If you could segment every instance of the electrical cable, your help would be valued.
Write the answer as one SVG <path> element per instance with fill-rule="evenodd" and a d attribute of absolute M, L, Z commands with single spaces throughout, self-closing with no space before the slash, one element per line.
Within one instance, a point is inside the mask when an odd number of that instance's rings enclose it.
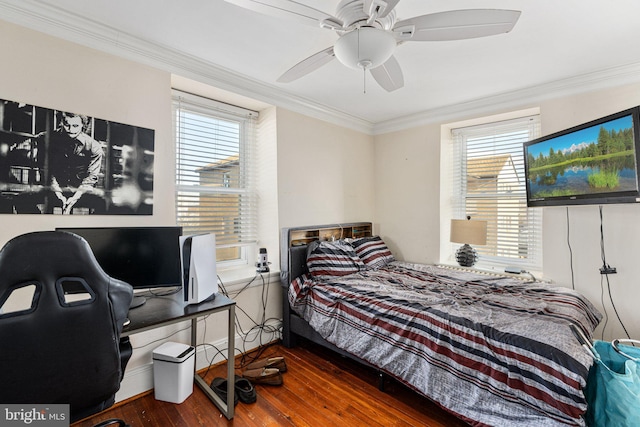
<path fill-rule="evenodd" d="M 278 327 L 267 325 L 267 322 L 273 320 L 277 321 L 277 318 L 266 318 L 266 307 L 268 299 L 268 294 L 270 282 L 270 275 L 269 280 L 266 284 L 263 275 L 257 274 L 239 290 L 233 294 L 234 299 L 243 292 L 260 276 L 262 283 L 262 295 L 261 299 L 262 305 L 261 323 L 256 322 L 245 310 L 238 306 L 235 307 L 241 312 L 252 322 L 254 326 L 245 332 L 242 327 L 237 311 L 234 320 L 237 329 L 243 338 L 243 344 L 241 349 L 235 347 L 235 352 L 241 354 L 240 365 L 234 364 L 235 369 L 242 369 L 242 367 L 260 358 L 263 353 L 269 346 L 263 342 L 263 332 L 267 332 L 272 335 L 279 334 L 282 330 Z M 208 365 L 206 371 L 201 375 L 204 379 L 212 367 L 216 357 L 220 354 L 226 362 L 227 360 L 223 352 L 228 349 L 219 350 L 215 345 L 204 342 L 206 339 L 206 329 L 207 325 L 206 320 L 210 316 L 205 316 L 201 321 L 205 321 L 203 336 L 203 344 L 199 344 L 198 347 L 203 346 L 212 347 L 217 351 L 210 360 L 205 350 L 205 357 L 207 357 Z M 247 343 L 253 342 L 259 338 L 258 351 L 251 358 L 251 360 L 246 361 Z M 227 297 L 232 298 L 226 288 L 221 278 L 217 276 L 220 286 L 221 293 Z M 260 333 L 255 338 L 250 340 L 249 338 L 256 329 L 260 329 Z"/>
<path fill-rule="evenodd" d="M 258 272 L 252 279 L 239 290 L 234 293 L 233 298 L 241 294 L 260 276 L 262 282 L 261 301 L 261 316 L 259 322 L 247 313 L 242 307 L 236 306 L 236 319 L 235 317 L 236 328 L 240 333 L 243 338 L 242 348 L 240 352 L 242 356 L 240 360 L 240 366 L 235 368 L 240 369 L 247 364 L 258 359 L 263 352 L 273 340 L 273 336 L 281 335 L 281 327 L 267 324 L 271 321 L 277 321 L 280 319 L 274 318 L 266 318 L 266 311 L 270 282 L 270 276 L 268 276 L 269 281 L 265 282 L 264 276 Z M 253 356 L 251 361 L 245 362 L 245 355 L 247 352 L 247 344 L 256 342 L 254 341 L 258 340 L 258 350 L 257 354 Z M 243 313 L 253 325 L 248 331 L 243 330 L 238 314 Z M 232 299 L 222 281 L 219 276 L 221 292 Z M 269 334 L 269 339 L 265 340 L 264 335 Z M 257 331 L 255 338 L 249 339 Z"/>
<path fill-rule="evenodd" d="M 172 333 L 163 337 L 149 342 L 143 345 L 132 347 L 133 350 L 140 349 L 148 346 L 154 343 L 162 341 L 167 339 L 174 335 L 175 335 L 180 332 L 185 331 L 191 328 L 191 323 L 189 323 L 189 326 L 183 328 L 175 331 Z"/>
<path fill-rule="evenodd" d="M 567 245 L 569 250 L 570 260 L 571 281 L 572 285 L 572 289 L 575 290 L 575 279 L 574 275 L 573 258 L 573 253 L 570 241 L 570 227 L 569 212 L 569 208 L 567 205 L 566 210 L 567 232 Z"/>
<path fill-rule="evenodd" d="M 530 275 L 531 279 L 531 282 L 536 282 L 537 280 L 537 278 L 529 271 L 527 271 L 523 270 L 522 273 Z"/>
<path fill-rule="evenodd" d="M 606 258 L 604 240 L 603 215 L 603 208 L 601 204 L 599 207 L 600 225 L 600 229 L 601 237 L 600 241 L 601 249 L 601 255 L 603 264 L 603 268 L 611 269 L 610 267 L 606 262 Z M 609 278 L 609 274 L 604 273 L 606 280 L 609 298 L 615 314 L 625 333 L 627 338 L 631 339 L 626 327 L 622 321 L 620 317 L 614 302 L 612 296 Z M 603 332 L 604 335 L 604 329 Z"/>
<path fill-rule="evenodd" d="M 628 339 L 631 339 L 629 334 L 626 328 L 619 315 L 616 307 L 613 301 L 609 279 L 608 274 L 605 274 L 606 278 L 608 293 L 611 303 L 617 318 L 621 325 Z"/>
<path fill-rule="evenodd" d="M 607 324 L 609 319 L 604 300 L 604 275 L 601 275 L 601 283 L 600 281 L 601 289 L 601 303 L 603 308 L 605 321 L 601 332 L 601 340 L 605 341 L 604 340 L 604 335 Z"/>
<path fill-rule="evenodd" d="M 603 263 L 603 267 L 608 267 L 608 264 L 606 262 L 606 258 L 604 242 L 603 218 L 603 209 L 602 205 L 599 206 L 600 228 L 600 238 L 601 236 L 600 242 L 601 258 Z"/>
<path fill-rule="evenodd" d="M 266 318 L 266 308 L 268 300 L 270 281 L 270 275 L 266 283 L 264 277 L 261 273 L 257 273 L 252 279 L 233 295 L 234 299 L 243 292 L 260 276 L 262 281 L 261 300 L 261 314 L 260 323 L 256 322 L 250 315 L 240 307 L 236 306 L 254 325 L 247 332 L 243 331 L 236 311 L 235 317 L 236 329 L 241 331 L 243 342 L 242 349 L 235 348 L 235 352 L 241 354 L 240 362 L 240 366 L 233 366 L 237 369 L 241 369 L 248 364 L 261 358 L 270 345 L 274 343 L 273 336 L 281 335 L 281 327 L 266 324 L 270 321 L 278 321 L 278 318 Z M 209 372 L 218 355 L 228 362 L 224 352 L 228 349 L 220 349 L 210 343 L 205 342 L 207 330 L 207 320 L 209 315 L 197 320 L 204 323 L 203 336 L 203 343 L 195 346 L 196 348 L 203 347 L 205 348 L 205 357 L 208 363 L 206 371 L 200 376 L 204 379 Z M 134 349 L 140 349 L 155 343 L 163 341 L 179 333 L 191 329 L 191 321 L 188 326 L 177 330 L 170 334 L 154 340 L 140 346 L 132 347 Z M 257 350 L 254 355 L 247 360 L 247 344 L 255 342 L 259 338 Z M 163 293 L 154 293 L 150 291 L 152 297 L 159 297 L 171 295 L 180 291 L 182 287 L 178 287 L 177 289 Z M 221 293 L 227 297 L 232 298 L 227 291 L 221 278 L 217 276 L 220 286 Z M 213 357 L 209 358 L 206 347 L 212 347 L 215 351 Z M 265 343 L 263 340 L 263 333 L 269 333 L 271 339 Z M 255 338 L 250 340 L 249 337 L 256 330 L 260 330 Z"/>
<path fill-rule="evenodd" d="M 266 319 L 266 310 L 268 299 L 270 279 L 265 283 L 264 276 L 260 274 L 262 282 L 262 294 L 261 298 L 262 304 L 262 317 L 259 323 L 253 320 L 244 310 L 240 309 L 251 321 L 254 325 L 247 333 L 243 333 L 244 338 L 243 341 L 243 346 L 246 351 L 246 344 L 259 339 L 258 344 L 260 348 L 266 344 L 263 340 L 263 333 L 268 333 L 272 335 L 278 334 L 281 328 L 268 325 L 268 321 L 273 320 L 279 320 L 274 318 Z M 249 338 L 255 330 L 259 330 L 259 334 L 252 341 Z M 244 350 L 243 354 L 247 352 Z"/>
<path fill-rule="evenodd" d="M 204 379 L 206 377 L 214 363 L 216 358 L 219 354 L 224 360 L 228 362 L 228 360 L 224 352 L 228 351 L 228 347 L 221 350 L 213 344 L 206 342 L 207 326 L 206 320 L 208 319 L 210 315 L 207 315 L 197 320 L 204 322 L 204 325 L 202 339 L 202 344 L 195 345 L 198 347 L 204 347 L 205 349 L 205 357 L 208 363 L 206 371 L 200 376 Z M 210 360 L 205 347 L 212 347 L 216 352 Z M 240 351 L 240 349 L 234 347 L 234 353 Z"/>

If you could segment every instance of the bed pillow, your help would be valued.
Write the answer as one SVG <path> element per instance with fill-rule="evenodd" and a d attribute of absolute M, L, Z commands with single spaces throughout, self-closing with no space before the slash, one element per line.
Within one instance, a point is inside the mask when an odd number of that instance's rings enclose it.
<path fill-rule="evenodd" d="M 356 253 L 363 262 L 367 268 L 374 269 L 382 267 L 395 260 L 393 255 L 383 240 L 378 236 L 377 236 L 354 239 L 352 245 Z"/>
<path fill-rule="evenodd" d="M 315 277 L 322 279 L 329 279 L 338 276 L 343 276 L 355 273 L 366 267 L 355 252 L 353 247 L 349 244 L 343 241 L 336 241 L 332 242 L 326 241 L 316 241 L 309 244 L 307 255 L 307 266 L 310 273 Z"/>

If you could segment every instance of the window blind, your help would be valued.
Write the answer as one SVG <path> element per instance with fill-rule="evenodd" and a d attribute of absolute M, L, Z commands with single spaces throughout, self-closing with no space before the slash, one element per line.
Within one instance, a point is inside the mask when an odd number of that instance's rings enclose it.
<path fill-rule="evenodd" d="M 460 219 L 470 216 L 474 219 L 487 221 L 487 245 L 474 247 L 479 255 L 479 263 L 500 267 L 510 265 L 519 266 L 526 270 L 540 271 L 542 267 L 541 241 L 542 229 L 541 210 L 527 208 L 523 148 L 524 142 L 538 137 L 540 133 L 540 125 L 539 116 L 530 116 L 511 120 L 484 124 L 452 130 L 454 145 L 453 155 L 454 161 L 453 210 L 454 218 Z"/>
<path fill-rule="evenodd" d="M 255 194 L 254 165 L 255 124 L 258 113 L 181 92 L 174 92 L 175 131 L 176 135 L 176 216 L 178 225 L 183 226 L 183 234 L 215 233 L 218 261 L 227 261 L 241 258 L 241 248 L 257 241 L 257 198 Z"/>

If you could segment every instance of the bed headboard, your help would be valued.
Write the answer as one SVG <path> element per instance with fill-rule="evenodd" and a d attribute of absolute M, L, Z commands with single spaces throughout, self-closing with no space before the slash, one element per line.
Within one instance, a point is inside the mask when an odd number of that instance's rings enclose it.
<path fill-rule="evenodd" d="M 281 252 L 280 257 L 281 285 L 287 289 L 291 280 L 307 272 L 306 261 L 307 244 L 317 240 L 336 240 L 344 238 L 351 238 L 368 237 L 372 235 L 372 222 L 354 222 L 356 223 L 334 224 L 287 228 L 283 228 L 281 233 L 280 248 Z"/>

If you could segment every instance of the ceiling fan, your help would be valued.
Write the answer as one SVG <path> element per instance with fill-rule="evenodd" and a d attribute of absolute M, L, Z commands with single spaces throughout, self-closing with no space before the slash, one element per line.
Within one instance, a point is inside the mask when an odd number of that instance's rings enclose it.
<path fill-rule="evenodd" d="M 379 85 L 388 91 L 394 91 L 404 86 L 404 78 L 400 66 L 393 54 L 397 46 L 408 41 L 451 41 L 495 35 L 511 31 L 520 16 L 521 11 L 497 9 L 473 9 L 455 10 L 423 15 L 398 21 L 394 9 L 400 0 L 342 0 L 338 5 L 334 16 L 293 0 L 224 0 L 228 2 L 259 13 L 285 18 L 335 31 L 340 36 L 333 46 L 314 54 L 295 65 L 278 78 L 278 82 L 287 83 L 303 77 L 336 58 L 343 64 L 351 68 L 369 70 Z"/>

